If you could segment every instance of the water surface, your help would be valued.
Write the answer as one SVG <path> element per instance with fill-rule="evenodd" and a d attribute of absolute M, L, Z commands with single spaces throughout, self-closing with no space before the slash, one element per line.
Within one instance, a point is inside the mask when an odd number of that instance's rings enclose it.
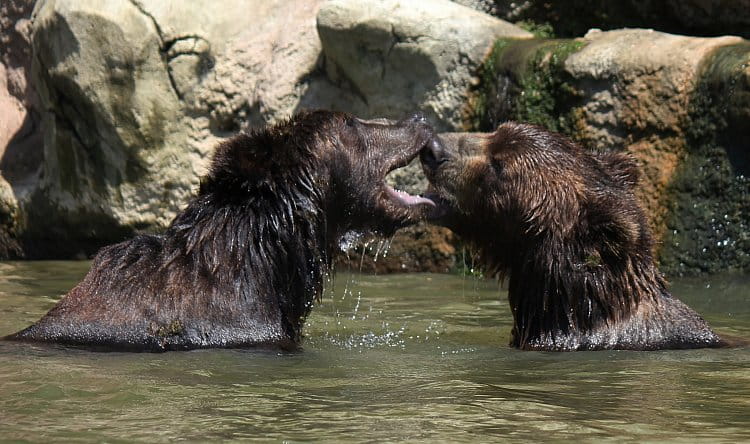
<path fill-rule="evenodd" d="M 456 276 L 419 274 L 369 276 L 340 272 L 308 320 L 304 350 L 298 353 L 216 350 L 154 354 L 99 353 L 63 348 L 0 343 L 0 440 L 61 441 L 200 441 L 226 439 L 357 441 L 619 441 L 684 441 L 737 442 L 750 440 L 750 348 L 651 352 L 614 351 L 563 353 L 523 352 L 507 348 L 511 324 L 506 292 L 494 282 Z M 86 272 L 89 262 L 26 262 L 0 264 L 0 336 L 24 327 L 45 313 Z M 675 281 L 673 292 L 703 315 L 717 331 L 750 339 L 750 277 L 734 275 Z"/>

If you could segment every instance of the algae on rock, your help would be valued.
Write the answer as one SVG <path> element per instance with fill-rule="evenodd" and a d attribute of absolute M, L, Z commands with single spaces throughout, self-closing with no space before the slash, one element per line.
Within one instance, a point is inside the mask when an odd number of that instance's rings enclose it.
<path fill-rule="evenodd" d="M 574 127 L 574 106 L 578 93 L 570 82 L 570 76 L 566 74 L 563 64 L 570 55 L 583 47 L 583 42 L 573 40 L 539 39 L 520 41 L 501 39 L 496 42 L 481 69 L 480 77 L 481 81 L 470 102 L 467 119 L 467 124 L 471 129 L 489 131 L 495 128 L 499 122 L 506 120 L 515 120 L 538 124 L 552 130 L 572 134 Z"/>
<path fill-rule="evenodd" d="M 661 256 L 662 263 L 667 270 L 677 274 L 711 273 L 728 270 L 750 270 L 750 129 L 747 125 L 750 114 L 750 41 L 720 48 L 704 63 L 699 82 L 690 101 L 686 154 L 668 191 L 672 206 Z"/>

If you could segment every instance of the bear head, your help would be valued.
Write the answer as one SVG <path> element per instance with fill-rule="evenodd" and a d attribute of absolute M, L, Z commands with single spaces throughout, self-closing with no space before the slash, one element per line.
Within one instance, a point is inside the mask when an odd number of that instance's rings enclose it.
<path fill-rule="evenodd" d="M 217 190 L 240 190 L 241 195 L 249 193 L 256 198 L 265 194 L 269 195 L 268 200 L 299 215 L 309 210 L 311 218 L 322 212 L 325 216 L 328 239 L 334 240 L 349 230 L 371 231 L 381 235 L 390 235 L 397 229 L 421 220 L 434 205 L 431 200 L 396 190 L 385 182 L 385 177 L 390 171 L 405 166 L 416 158 L 421 149 L 434 138 L 432 129 L 421 115 L 416 114 L 398 121 L 383 119 L 364 120 L 342 112 L 316 110 L 300 112 L 287 121 L 263 130 L 237 136 L 216 150 L 209 175 L 202 182 L 201 195 Z M 233 182 L 235 186 L 227 186 L 226 181 Z"/>
<path fill-rule="evenodd" d="M 627 254 L 650 254 L 651 240 L 644 214 L 631 191 L 638 178 L 637 164 L 628 156 L 621 153 L 595 153 L 584 149 L 566 137 L 529 124 L 505 122 L 492 133 L 452 133 L 439 135 L 421 154 L 422 165 L 432 187 L 427 195 L 439 203 L 431 217 L 437 222 L 448 227 L 477 245 L 489 266 L 501 270 L 512 266 L 515 260 L 549 261 L 536 257 L 532 259 L 526 254 L 561 254 L 575 245 L 573 261 L 581 266 L 594 266 L 605 261 L 617 261 Z"/>

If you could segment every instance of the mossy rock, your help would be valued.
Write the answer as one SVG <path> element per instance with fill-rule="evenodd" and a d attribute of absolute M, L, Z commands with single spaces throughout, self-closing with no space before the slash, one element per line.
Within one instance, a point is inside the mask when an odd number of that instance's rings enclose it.
<path fill-rule="evenodd" d="M 690 120 L 687 130 L 687 154 L 677 173 L 669 191 L 672 204 L 671 215 L 667 222 L 668 230 L 661 253 L 661 261 L 665 270 L 671 274 L 688 274 L 750 269 L 750 128 L 746 125 L 750 114 L 750 41 L 720 48 L 704 65 L 698 85 L 692 98 L 689 112 Z"/>
<path fill-rule="evenodd" d="M 572 40 L 548 39 L 537 39 L 522 41 L 501 39 L 496 42 L 480 71 L 480 84 L 472 96 L 467 124 L 472 130 L 491 131 L 503 120 L 515 120 L 538 124 L 552 130 L 571 134 L 574 130 L 574 106 L 578 95 L 563 67 L 565 60 L 574 52 L 583 47 L 583 42 Z"/>

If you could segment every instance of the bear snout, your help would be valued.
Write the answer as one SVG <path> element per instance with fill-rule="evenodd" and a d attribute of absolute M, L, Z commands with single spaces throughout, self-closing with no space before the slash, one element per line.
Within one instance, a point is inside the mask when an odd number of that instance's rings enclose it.
<path fill-rule="evenodd" d="M 423 166 L 431 170 L 435 170 L 441 165 L 449 160 L 449 156 L 445 147 L 438 137 L 433 137 L 422 149 L 420 152 L 420 160 Z"/>

